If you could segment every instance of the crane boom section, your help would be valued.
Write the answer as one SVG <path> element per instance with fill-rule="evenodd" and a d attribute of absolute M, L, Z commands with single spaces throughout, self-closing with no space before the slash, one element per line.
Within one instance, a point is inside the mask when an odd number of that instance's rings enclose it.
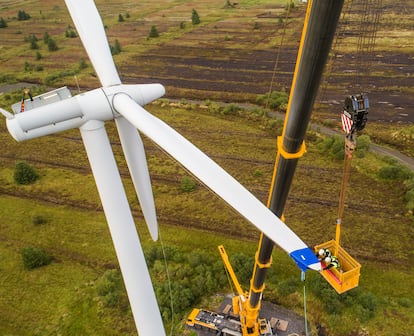
<path fill-rule="evenodd" d="M 309 0 L 292 84 L 285 121 L 281 138 L 278 142 L 279 146 L 274 169 L 268 204 L 269 209 L 279 217 L 282 216 L 297 164 L 304 151 L 304 139 L 314 103 L 331 46 L 344 1 L 340 0 Z M 254 277 L 251 282 L 252 286 L 249 293 L 249 306 L 253 308 L 260 306 L 262 292 L 256 290 L 264 287 L 263 286 L 268 268 L 259 266 L 270 262 L 274 244 L 268 237 L 262 234 L 260 240 L 257 255 L 257 262 L 253 273 Z"/>
<path fill-rule="evenodd" d="M 238 295 L 244 298 L 245 294 L 236 276 L 229 260 L 229 258 L 227 254 L 223 245 L 219 245 L 218 248 L 222 259 L 226 269 L 230 276 L 232 281 L 236 288 Z"/>

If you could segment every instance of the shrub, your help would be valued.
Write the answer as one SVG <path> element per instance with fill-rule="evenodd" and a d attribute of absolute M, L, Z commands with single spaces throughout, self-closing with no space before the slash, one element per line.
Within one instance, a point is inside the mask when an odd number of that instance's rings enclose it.
<path fill-rule="evenodd" d="M 114 55 L 118 55 L 122 50 L 120 43 L 118 39 L 116 39 L 115 42 L 114 46 L 110 46 L 111 54 Z"/>
<path fill-rule="evenodd" d="M 97 280 L 96 285 L 96 290 L 98 295 L 102 300 L 105 306 L 110 307 L 117 307 L 127 309 L 128 305 L 128 301 L 122 277 L 120 271 L 116 269 L 107 270 L 100 279 Z"/>
<path fill-rule="evenodd" d="M 57 51 L 58 49 L 58 47 L 55 41 L 51 38 L 50 37 L 47 44 L 48 46 L 48 50 L 51 51 Z"/>
<path fill-rule="evenodd" d="M 378 175 L 380 178 L 388 180 L 404 180 L 409 178 L 411 173 L 409 169 L 407 167 L 400 164 L 396 164 L 394 165 L 390 165 L 380 168 Z"/>
<path fill-rule="evenodd" d="M 14 176 L 14 180 L 17 184 L 22 185 L 26 185 L 34 183 L 39 177 L 39 176 L 35 169 L 29 165 L 25 162 L 18 162 L 15 167 Z"/>
<path fill-rule="evenodd" d="M 29 246 L 22 249 L 21 252 L 22 257 L 24 266 L 26 269 L 30 270 L 43 266 L 50 264 L 53 258 L 46 252 L 39 248 L 37 248 Z"/>
<path fill-rule="evenodd" d="M 195 9 L 192 9 L 192 18 L 191 16 L 192 24 L 195 25 L 200 24 L 201 21 L 198 13 Z"/>
<path fill-rule="evenodd" d="M 46 223 L 47 223 L 46 217 L 45 219 L 43 216 L 39 215 L 34 215 L 32 219 L 32 223 L 37 226 L 38 225 L 42 225 Z"/>
<path fill-rule="evenodd" d="M 329 154 L 334 158 L 338 160 L 343 160 L 344 158 L 344 138 L 340 136 L 336 135 L 332 137 L 325 138 L 318 143 L 317 147 L 321 153 L 325 153 Z"/>
<path fill-rule="evenodd" d="M 24 11 L 23 10 L 19 10 L 18 13 L 18 19 L 19 21 L 28 20 L 32 17 Z"/>
<path fill-rule="evenodd" d="M 324 307 L 326 307 L 326 311 L 330 313 L 331 314 L 337 314 L 341 312 L 341 308 L 342 306 L 339 300 L 338 294 L 331 288 L 325 288 L 321 290 L 321 300 L 323 303 Z"/>
<path fill-rule="evenodd" d="M 26 72 L 30 71 L 34 68 L 33 67 L 29 62 L 25 61 L 24 66 L 25 73 Z"/>
<path fill-rule="evenodd" d="M 37 41 L 38 43 L 38 39 L 35 35 L 31 34 L 33 35 L 29 35 L 26 39 L 25 37 L 25 41 L 28 41 L 30 44 L 30 48 L 33 49 L 38 49 L 39 47 Z"/>
<path fill-rule="evenodd" d="M 45 32 L 43 35 L 43 40 L 45 44 L 48 44 L 48 42 L 50 38 L 50 36 L 48 32 Z"/>
<path fill-rule="evenodd" d="M 231 256 L 230 257 L 230 262 L 235 272 L 240 283 L 244 285 L 248 285 L 250 280 L 251 280 L 252 272 L 254 264 L 254 259 L 242 253 L 237 253 Z"/>
<path fill-rule="evenodd" d="M 65 32 L 65 37 L 69 38 L 73 38 L 77 37 L 77 34 L 75 30 L 71 28 L 68 28 Z"/>
<path fill-rule="evenodd" d="M 156 26 L 154 24 L 151 28 L 150 32 L 149 33 L 149 38 L 154 38 L 159 37 L 159 34 Z"/>
<path fill-rule="evenodd" d="M 263 172 L 260 170 L 256 169 L 253 173 L 253 176 L 256 177 L 261 177 L 263 176 Z"/>
<path fill-rule="evenodd" d="M 237 113 L 240 109 L 240 107 L 236 104 L 230 104 L 228 105 L 227 105 L 223 108 L 222 113 L 225 115 L 233 115 L 237 114 Z"/>
<path fill-rule="evenodd" d="M 285 109 L 288 102 L 288 98 L 289 98 L 287 93 L 283 91 L 272 91 L 269 96 L 269 93 L 262 95 L 258 95 L 256 98 L 256 103 L 260 104 L 260 105 L 269 107 L 273 109 Z"/>
<path fill-rule="evenodd" d="M 0 18 L 0 28 L 6 28 L 7 26 L 7 22 L 2 18 Z"/>
<path fill-rule="evenodd" d="M 343 160 L 344 158 L 345 152 L 344 141 L 343 137 L 338 136 L 334 136 L 334 142 L 333 142 L 330 150 L 330 154 L 336 159 L 339 160 Z"/>
<path fill-rule="evenodd" d="M 184 176 L 181 181 L 180 188 L 181 191 L 186 192 L 191 192 L 195 190 L 196 188 L 196 183 L 191 177 L 185 176 Z"/>
<path fill-rule="evenodd" d="M 373 293 L 369 292 L 363 292 L 358 298 L 358 302 L 360 303 L 363 308 L 373 312 L 377 309 L 378 304 L 378 300 L 376 296 Z"/>
<path fill-rule="evenodd" d="M 366 154 L 369 149 L 371 141 L 370 142 L 370 137 L 367 135 L 362 135 L 357 138 L 357 144 L 355 154 L 358 158 L 362 158 L 365 157 Z"/>
<path fill-rule="evenodd" d="M 39 49 L 39 47 L 36 41 L 31 41 L 30 44 L 30 49 L 35 50 L 35 49 Z"/>
<path fill-rule="evenodd" d="M 88 67 L 88 65 L 85 60 L 85 59 L 82 58 L 79 62 L 79 68 L 80 70 L 84 69 Z"/>
<path fill-rule="evenodd" d="M 397 300 L 399 305 L 402 307 L 409 308 L 412 306 L 412 303 L 410 299 L 405 297 L 402 297 Z"/>
<path fill-rule="evenodd" d="M 14 75 L 8 74 L 0 74 L 0 83 L 14 83 L 16 80 Z M 6 93 L 5 97 L 7 95 Z"/>

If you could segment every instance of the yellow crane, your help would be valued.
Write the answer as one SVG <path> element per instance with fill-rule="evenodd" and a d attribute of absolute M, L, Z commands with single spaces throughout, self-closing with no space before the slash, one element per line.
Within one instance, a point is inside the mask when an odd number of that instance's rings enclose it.
<path fill-rule="evenodd" d="M 277 140 L 278 148 L 267 206 L 276 216 L 283 219 L 283 212 L 296 167 L 299 159 L 306 151 L 304 140 L 314 103 L 331 46 L 344 1 L 340 0 L 309 0 L 308 4 L 290 95 L 282 134 Z M 260 237 L 258 248 L 255 257 L 255 263 L 249 291 L 245 293 L 239 284 L 223 247 L 219 247 L 223 261 L 236 287 L 237 294 L 233 299 L 233 313 L 239 316 L 241 333 L 234 333 L 234 335 L 250 336 L 271 335 L 268 321 L 259 318 L 262 297 L 265 286 L 266 273 L 272 263 L 273 241 L 262 233 Z M 295 255 L 290 254 L 302 271 L 306 270 Z M 190 326 L 197 318 L 197 312 L 193 311 L 190 315 Z M 220 321 L 224 316 L 214 315 L 215 321 Z"/>
<path fill-rule="evenodd" d="M 220 245 L 218 248 L 225 267 L 236 289 L 238 295 L 232 297 L 232 303 L 233 313 L 239 316 L 241 324 L 242 335 L 273 335 L 269 321 L 263 318 L 258 318 L 260 308 L 260 304 L 256 307 L 251 307 L 248 298 L 248 292 L 244 292 L 235 274 L 223 245 Z"/>

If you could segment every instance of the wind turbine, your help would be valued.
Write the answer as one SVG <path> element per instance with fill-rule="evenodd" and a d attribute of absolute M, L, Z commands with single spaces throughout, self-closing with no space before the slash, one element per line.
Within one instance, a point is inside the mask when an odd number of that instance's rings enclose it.
<path fill-rule="evenodd" d="M 129 85 L 122 84 L 112 58 L 102 21 L 93 0 L 65 0 L 80 37 L 103 87 L 67 99 L 14 115 L 4 110 L 0 111 L 6 118 L 8 130 L 18 142 L 74 128 L 79 128 L 96 183 L 117 255 L 139 336 L 165 335 L 165 332 L 151 281 L 130 208 L 104 125 L 104 121 L 115 120 L 127 162 L 151 236 L 156 240 L 158 230 L 153 197 L 144 149 L 142 141 L 136 129 L 144 134 L 178 161 L 203 183 L 290 255 L 302 270 L 311 269 L 320 271 L 320 264 L 310 248 L 288 227 L 262 203 L 236 180 L 190 142 L 165 123 L 145 110 L 142 106 L 162 96 L 166 92 L 161 84 Z"/>

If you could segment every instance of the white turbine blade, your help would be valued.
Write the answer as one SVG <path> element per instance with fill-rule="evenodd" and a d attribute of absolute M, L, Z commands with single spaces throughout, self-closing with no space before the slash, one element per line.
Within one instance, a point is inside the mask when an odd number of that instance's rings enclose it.
<path fill-rule="evenodd" d="M 101 82 L 102 86 L 108 86 L 120 84 L 121 82 L 112 57 L 108 41 L 104 29 L 102 21 L 95 4 L 92 0 L 65 0 L 67 6 L 79 35 L 96 72 Z"/>
<path fill-rule="evenodd" d="M 1 108 L 0 109 L 0 113 L 5 117 L 8 119 L 13 119 L 14 117 L 15 116 L 11 113 Z"/>
<path fill-rule="evenodd" d="M 320 263 L 312 252 L 300 238 L 261 202 L 230 175 L 206 155 L 172 128 L 157 118 L 153 116 L 131 99 L 128 95 L 121 93 L 114 96 L 113 101 L 114 108 L 142 132 L 156 143 L 191 172 L 213 191 L 244 217 L 293 257 L 300 267 L 320 270 Z"/>
<path fill-rule="evenodd" d="M 138 133 L 137 129 L 128 121 L 122 117 L 119 117 L 115 119 L 119 132 L 121 143 L 133 182 L 141 207 L 147 225 L 152 238 L 154 241 L 158 239 L 158 228 L 154 200 L 144 147 L 142 140 Z"/>
<path fill-rule="evenodd" d="M 94 2 L 90 0 L 66 0 L 66 3 L 85 48 L 101 82 L 104 87 L 120 84 L 121 82 L 112 57 L 104 30 L 102 21 Z M 128 125 L 129 122 L 117 121 L 116 124 L 130 172 L 141 206 L 142 210 L 152 238 L 157 241 L 158 231 L 154 202 L 146 160 L 142 142 L 135 128 L 131 131 L 132 125 Z"/>
<path fill-rule="evenodd" d="M 99 121 L 89 121 L 80 128 L 82 137 L 87 153 L 109 227 L 125 284 L 139 336 L 166 335 L 150 277 L 129 205 L 122 183 L 121 179 L 103 123 Z"/>

